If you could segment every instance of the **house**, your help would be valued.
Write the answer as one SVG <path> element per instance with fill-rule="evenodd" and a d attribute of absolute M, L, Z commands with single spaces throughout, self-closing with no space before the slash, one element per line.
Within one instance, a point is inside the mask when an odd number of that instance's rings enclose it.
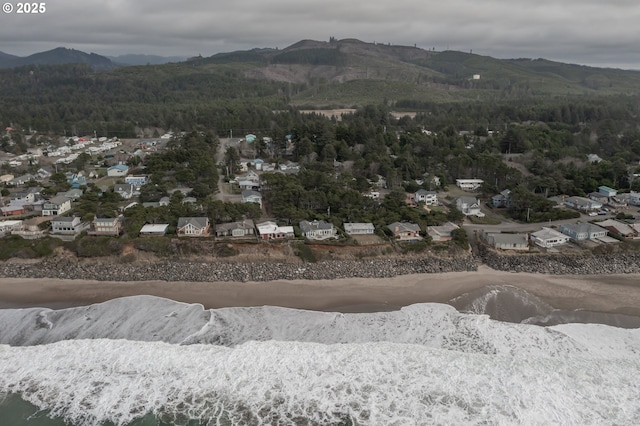
<path fill-rule="evenodd" d="M 611 188 L 603 185 L 598 188 L 598 193 L 599 193 L 607 197 L 615 197 L 617 194 L 617 190 Z"/>
<path fill-rule="evenodd" d="M 10 203 L 15 204 L 21 203 L 24 204 L 29 204 L 35 202 L 40 194 L 41 188 L 37 188 L 29 188 L 23 191 L 15 192 L 9 196 Z"/>
<path fill-rule="evenodd" d="M 15 177 L 14 175 L 10 174 L 5 174 L 0 176 L 0 183 L 3 184 L 10 184 L 10 183 Z"/>
<path fill-rule="evenodd" d="M 479 189 L 480 187 L 484 182 L 483 180 L 479 179 L 456 179 L 456 185 L 461 189 L 467 191 L 474 191 Z"/>
<path fill-rule="evenodd" d="M 509 208 L 511 204 L 512 194 L 509 189 L 506 189 L 494 196 L 493 196 L 491 201 L 493 206 L 497 208 Z"/>
<path fill-rule="evenodd" d="M 638 238 L 638 232 L 634 228 L 629 225 L 613 219 L 609 219 L 597 223 L 597 225 L 605 229 L 611 233 L 625 239 L 633 239 Z"/>
<path fill-rule="evenodd" d="M 129 171 L 129 167 L 126 165 L 122 164 L 119 164 L 112 166 L 107 169 L 107 176 L 112 177 L 126 177 Z"/>
<path fill-rule="evenodd" d="M 140 229 L 139 236 L 164 236 L 167 232 L 169 224 L 146 224 Z"/>
<path fill-rule="evenodd" d="M 315 240 L 322 240 L 337 237 L 337 232 L 333 225 L 322 220 L 318 221 L 316 220 L 311 222 L 307 221 L 301 221 L 299 224 L 300 229 L 304 237 L 308 239 Z"/>
<path fill-rule="evenodd" d="M 249 237 L 255 235 L 255 226 L 253 220 L 245 220 L 243 221 L 220 224 L 215 226 L 215 231 L 216 237 Z"/>
<path fill-rule="evenodd" d="M 13 179 L 8 182 L 9 185 L 12 185 L 17 187 L 22 186 L 27 183 L 27 182 L 36 180 L 35 176 L 31 174 L 26 174 L 21 176 L 13 178 Z"/>
<path fill-rule="evenodd" d="M 258 170 L 263 170 L 264 160 L 260 159 L 261 158 L 257 158 L 252 161 L 255 169 Z"/>
<path fill-rule="evenodd" d="M 600 210 L 603 206 L 602 202 L 583 197 L 573 196 L 565 199 L 564 204 L 569 207 L 577 210 L 582 211 Z"/>
<path fill-rule="evenodd" d="M 93 230 L 89 234 L 96 235 L 101 235 L 118 236 L 121 231 L 121 221 L 117 218 L 95 218 L 92 223 Z"/>
<path fill-rule="evenodd" d="M 148 183 L 150 181 L 149 180 L 148 176 L 144 175 L 137 176 L 133 175 L 129 175 L 125 177 L 125 183 L 131 184 L 139 191 L 140 187 Z"/>
<path fill-rule="evenodd" d="M 21 202 L 22 203 L 12 203 L 6 206 L 1 207 L 0 210 L 3 216 L 18 216 L 26 213 L 27 209 L 26 204 Z"/>
<path fill-rule="evenodd" d="M 42 180 L 51 178 L 52 173 L 51 172 L 43 168 L 40 168 L 36 173 L 37 178 Z"/>
<path fill-rule="evenodd" d="M 76 174 L 72 174 L 67 177 L 67 182 L 70 183 L 72 188 L 79 188 L 82 186 L 87 186 L 87 182 L 86 177 L 81 175 Z"/>
<path fill-rule="evenodd" d="M 22 225 L 20 229 L 12 231 L 12 235 L 17 235 L 25 239 L 35 239 L 43 237 L 46 235 L 45 231 L 39 228 L 39 222 L 36 218 L 32 218 L 34 219 L 25 220 Z"/>
<path fill-rule="evenodd" d="M 437 226 L 427 226 L 427 234 L 431 237 L 433 241 L 440 242 L 448 241 L 452 239 L 452 232 L 457 229 L 460 229 L 459 226 L 451 222 L 448 222 L 443 225 Z"/>
<path fill-rule="evenodd" d="M 0 235 L 5 235 L 9 234 L 13 231 L 17 231 L 21 229 L 23 221 L 21 220 L 3 220 L 5 221 L 0 221 Z"/>
<path fill-rule="evenodd" d="M 461 211 L 465 216 L 471 216 L 484 217 L 484 213 L 481 212 L 480 207 L 480 203 L 478 199 L 474 197 L 466 196 L 460 196 L 456 201 L 456 205 L 457 209 Z"/>
<path fill-rule="evenodd" d="M 65 192 L 55 194 L 58 195 L 62 195 L 67 197 L 74 201 L 76 200 L 83 195 L 83 190 L 79 188 L 73 188 Z"/>
<path fill-rule="evenodd" d="M 82 223 L 80 217 L 74 216 L 57 216 L 51 219 L 51 234 L 68 235 L 76 235 L 88 228 L 88 223 Z"/>
<path fill-rule="evenodd" d="M 349 235 L 367 235 L 374 234 L 375 228 L 372 223 L 343 223 L 344 231 Z"/>
<path fill-rule="evenodd" d="M 267 221 L 256 225 L 258 233 L 261 239 L 280 239 L 295 238 L 294 228 L 291 226 L 278 226 L 275 222 L 271 221 Z"/>
<path fill-rule="evenodd" d="M 545 248 L 549 248 L 567 243 L 570 239 L 569 236 L 550 228 L 544 227 L 539 231 L 533 232 L 530 236 L 531 241 L 535 244 L 541 247 Z"/>
<path fill-rule="evenodd" d="M 44 202 L 42 210 L 42 216 L 55 216 L 63 214 L 71 209 L 71 199 L 65 196 L 55 196 L 49 200 Z"/>
<path fill-rule="evenodd" d="M 180 217 L 178 221 L 176 233 L 180 236 L 208 236 L 210 229 L 210 225 L 208 217 Z"/>
<path fill-rule="evenodd" d="M 607 236 L 607 230 L 599 226 L 588 223 L 581 223 L 579 224 L 562 224 L 559 228 L 562 233 L 570 237 L 571 239 L 576 241 L 589 240 L 605 237 Z"/>
<path fill-rule="evenodd" d="M 416 203 L 422 202 L 426 205 L 437 205 L 438 203 L 437 193 L 434 191 L 429 191 L 421 189 L 414 193 L 413 200 Z"/>
<path fill-rule="evenodd" d="M 640 206 L 640 192 L 631 191 L 630 193 L 626 194 L 627 203 L 630 205 L 636 206 Z"/>
<path fill-rule="evenodd" d="M 485 234 L 485 241 L 491 246 L 497 249 L 506 250 L 529 250 L 528 241 L 528 234 L 511 234 L 505 233 L 493 232 Z"/>
<path fill-rule="evenodd" d="M 235 181 L 237 182 L 239 188 L 243 190 L 249 189 L 258 191 L 260 188 L 260 178 L 258 174 L 252 170 L 249 170 L 246 174 L 236 177 Z"/>
<path fill-rule="evenodd" d="M 591 200 L 595 201 L 603 205 L 608 203 L 609 199 L 609 197 L 599 192 L 592 192 L 588 194 L 588 198 Z"/>
<path fill-rule="evenodd" d="M 419 234 L 421 230 L 419 225 L 414 223 L 400 222 L 395 222 L 386 226 L 392 233 L 394 237 L 400 241 L 407 242 L 412 242 L 419 241 L 423 239 Z"/>
<path fill-rule="evenodd" d="M 118 194 L 124 199 L 129 199 L 133 197 L 134 191 L 135 190 L 134 185 L 125 183 L 126 184 L 115 184 L 114 187 L 114 192 Z"/>
<path fill-rule="evenodd" d="M 242 196 L 242 203 L 255 203 L 262 207 L 262 197 L 260 193 L 256 191 L 252 190 L 243 190 L 241 194 Z"/>

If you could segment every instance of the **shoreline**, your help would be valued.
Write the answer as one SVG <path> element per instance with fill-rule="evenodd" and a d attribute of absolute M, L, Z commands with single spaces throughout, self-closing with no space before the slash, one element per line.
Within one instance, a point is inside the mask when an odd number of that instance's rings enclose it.
<path fill-rule="evenodd" d="M 319 311 L 362 312 L 389 311 L 417 303 L 446 303 L 463 294 L 489 286 L 512 286 L 526 291 L 557 309 L 623 314 L 640 317 L 640 274 L 564 275 L 498 271 L 480 264 L 475 271 L 409 274 L 385 278 L 346 278 L 313 280 L 305 279 L 283 279 L 268 281 L 171 281 L 157 280 L 107 281 L 48 278 L 0 278 L 0 308 L 48 307 L 54 309 L 99 303 L 116 298 L 137 295 L 152 295 L 187 303 L 199 303 L 207 309 L 215 308 L 268 305 Z"/>

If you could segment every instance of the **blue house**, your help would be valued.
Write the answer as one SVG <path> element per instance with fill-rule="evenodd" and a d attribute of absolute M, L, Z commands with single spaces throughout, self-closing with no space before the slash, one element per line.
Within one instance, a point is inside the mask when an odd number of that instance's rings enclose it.
<path fill-rule="evenodd" d="M 67 178 L 68 183 L 70 183 L 72 188 L 77 189 L 81 187 L 82 186 L 86 186 L 87 184 L 86 177 L 82 176 L 78 176 L 77 174 L 72 174 L 71 176 Z"/>

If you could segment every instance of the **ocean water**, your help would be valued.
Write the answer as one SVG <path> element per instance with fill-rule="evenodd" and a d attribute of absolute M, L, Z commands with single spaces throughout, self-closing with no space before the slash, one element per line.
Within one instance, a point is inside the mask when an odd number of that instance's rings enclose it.
<path fill-rule="evenodd" d="M 271 307 L 213 309 L 147 296 L 118 299 L 96 305 L 54 311 L 41 308 L 0 310 L 0 424 L 57 425 L 398 425 L 604 425 L 636 425 L 640 423 L 640 330 L 600 324 L 562 324 L 544 327 L 533 323 L 545 321 L 555 310 L 532 297 L 510 287 L 494 288 L 451 301 L 471 313 L 462 313 L 447 304 L 417 304 L 392 312 L 344 314 Z M 630 328 L 629 318 L 616 319 Z M 510 318 L 491 319 L 500 315 Z"/>

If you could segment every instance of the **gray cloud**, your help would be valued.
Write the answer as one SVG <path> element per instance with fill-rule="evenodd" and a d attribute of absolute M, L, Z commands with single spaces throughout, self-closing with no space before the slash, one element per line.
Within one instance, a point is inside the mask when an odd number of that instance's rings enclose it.
<path fill-rule="evenodd" d="M 142 53 L 166 55 L 205 55 L 257 47 L 285 47 L 302 39 L 357 38 L 364 41 L 418 46 L 426 49 L 467 51 L 502 58 L 533 57 L 591 65 L 640 69 L 640 56 L 636 46 L 640 36 L 640 6 L 634 1 L 566 0 L 562 2 L 546 0 L 479 1 L 467 0 L 450 0 L 442 3 L 428 4 L 419 0 L 371 1 L 357 4 L 341 0 L 326 0 L 322 2 L 309 2 L 302 0 L 238 0 L 224 4 L 200 0 L 182 2 L 163 0 L 128 0 L 84 1 L 59 0 L 46 3 L 47 11 L 41 15 L 1 14 L 0 19 L 0 50 L 13 54 L 24 55 L 60 46 L 109 55 L 129 53 Z"/>

